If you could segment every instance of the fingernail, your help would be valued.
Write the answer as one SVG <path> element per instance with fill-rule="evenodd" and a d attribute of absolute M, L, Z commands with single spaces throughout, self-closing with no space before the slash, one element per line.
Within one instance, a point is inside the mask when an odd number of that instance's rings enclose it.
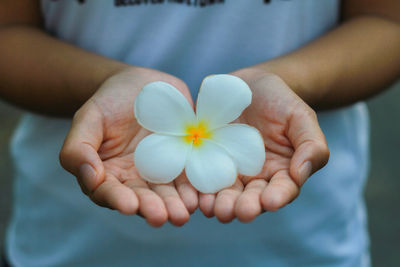
<path fill-rule="evenodd" d="M 97 174 L 96 173 L 96 172 L 90 164 L 86 163 L 82 165 L 81 164 L 79 171 L 79 175 L 82 182 L 85 187 L 90 191 L 95 187 L 96 183 L 95 179 Z"/>
<path fill-rule="evenodd" d="M 301 187 L 304 184 L 311 174 L 312 170 L 312 163 L 310 161 L 306 161 L 308 162 L 303 163 L 299 170 L 299 181 Z"/>

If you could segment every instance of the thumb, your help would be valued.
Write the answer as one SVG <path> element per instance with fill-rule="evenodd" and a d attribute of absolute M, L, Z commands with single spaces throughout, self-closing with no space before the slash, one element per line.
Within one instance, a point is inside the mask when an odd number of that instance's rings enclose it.
<path fill-rule="evenodd" d="M 75 113 L 70 130 L 65 140 L 59 156 L 61 165 L 69 172 L 76 176 L 83 192 L 87 194 L 94 191 L 104 180 L 104 166 L 97 152 L 103 140 L 103 121 L 102 116 L 96 105 L 88 101 L 82 108 Z"/>
<path fill-rule="evenodd" d="M 166 77 L 168 78 L 161 79 L 164 80 L 166 82 L 170 84 L 180 91 L 185 97 L 189 103 L 193 108 L 194 105 L 193 100 L 191 95 L 190 90 L 186 83 L 182 80 L 178 78 L 171 76 Z"/>
<path fill-rule="evenodd" d="M 303 112 L 298 112 L 292 115 L 289 121 L 289 125 L 288 136 L 295 149 L 295 151 L 290 163 L 290 175 L 299 186 L 302 186 L 309 177 L 313 173 L 325 166 L 329 158 L 329 150 L 323 133 L 318 123 L 316 113 L 310 108 L 307 105 Z"/>

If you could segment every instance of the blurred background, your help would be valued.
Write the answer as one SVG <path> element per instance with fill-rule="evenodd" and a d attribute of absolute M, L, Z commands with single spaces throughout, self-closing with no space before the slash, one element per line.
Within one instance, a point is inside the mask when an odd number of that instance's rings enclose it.
<path fill-rule="evenodd" d="M 373 266 L 380 266 L 391 267 L 400 266 L 400 211 L 398 207 L 400 203 L 400 175 L 396 165 L 400 163 L 399 151 L 400 147 L 400 83 L 397 84 L 382 94 L 368 101 L 371 120 L 371 166 L 370 175 L 365 194 L 369 216 L 369 226 L 371 238 L 371 247 Z M 12 203 L 12 190 L 11 186 L 12 178 L 12 164 L 10 160 L 8 146 L 9 140 L 18 121 L 20 111 L 0 101 L 0 241 L 4 240 L 4 233 Z M 0 250 L 4 244 L 0 242 Z"/>

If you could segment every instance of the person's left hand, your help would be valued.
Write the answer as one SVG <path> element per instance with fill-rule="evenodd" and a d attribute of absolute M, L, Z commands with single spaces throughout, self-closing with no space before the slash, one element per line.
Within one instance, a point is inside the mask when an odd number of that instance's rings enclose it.
<path fill-rule="evenodd" d="M 303 184 L 310 175 L 320 169 L 327 163 L 329 156 L 329 150 L 324 136 L 319 126 L 316 114 L 300 97 L 296 95 L 280 77 L 254 68 L 248 68 L 231 73 L 241 78 L 250 86 L 253 94 L 253 99 L 251 104 L 239 118 L 238 122 L 248 124 L 257 128 L 261 133 L 265 142 L 266 154 L 266 161 L 260 174 L 254 177 L 239 177 L 233 186 L 222 190 L 215 194 L 200 194 L 200 208 L 207 217 L 215 216 L 222 222 L 226 223 L 231 221 L 236 217 L 243 222 L 248 222 L 252 220 L 264 211 L 275 211 L 285 206 L 297 197 Z"/>

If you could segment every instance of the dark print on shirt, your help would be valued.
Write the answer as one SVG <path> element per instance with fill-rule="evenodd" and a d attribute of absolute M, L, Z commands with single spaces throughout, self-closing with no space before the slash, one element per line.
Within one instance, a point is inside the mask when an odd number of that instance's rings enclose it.
<path fill-rule="evenodd" d="M 170 3 L 175 4 L 184 4 L 188 6 L 200 7 L 204 7 L 216 4 L 224 4 L 226 0 L 114 0 L 114 6 L 119 7 L 130 6 L 139 5 L 160 4 Z M 84 4 L 87 0 L 75 0 L 80 4 Z M 264 4 L 270 4 L 272 0 L 262 0 Z M 58 0 L 50 0 L 53 1 L 60 1 Z M 284 0 L 287 1 L 289 0 Z"/>
<path fill-rule="evenodd" d="M 137 5 L 159 4 L 171 3 L 174 4 L 184 4 L 188 6 L 201 7 L 209 6 L 215 4 L 222 4 L 226 1 L 224 0 L 114 0 L 114 5 L 118 7 L 120 6 Z"/>
<path fill-rule="evenodd" d="M 224 0 L 114 0 L 114 6 L 119 7 L 130 6 L 141 5 L 162 4 L 183 4 L 189 6 L 200 7 L 204 7 L 216 4 L 222 4 L 226 1 Z M 84 4 L 88 1 L 86 0 L 75 0 L 80 4 Z M 60 1 L 61 0 L 50 0 L 54 2 Z"/>
<path fill-rule="evenodd" d="M 80 4 L 84 4 L 86 1 L 87 0 L 75 0 Z M 58 0 L 51 0 L 49 1 L 56 2 L 60 0 Z"/>
<path fill-rule="evenodd" d="M 189 6 L 198 6 L 203 7 L 215 4 L 222 4 L 226 1 L 224 0 L 114 0 L 115 7 L 116 6 L 138 5 L 143 4 L 161 4 L 168 3 L 185 4 Z M 265 4 L 270 4 L 272 0 L 260 0 Z M 86 1 L 84 0 L 77 0 L 81 2 Z M 289 0 L 285 0 L 283 1 L 287 1 Z"/>

